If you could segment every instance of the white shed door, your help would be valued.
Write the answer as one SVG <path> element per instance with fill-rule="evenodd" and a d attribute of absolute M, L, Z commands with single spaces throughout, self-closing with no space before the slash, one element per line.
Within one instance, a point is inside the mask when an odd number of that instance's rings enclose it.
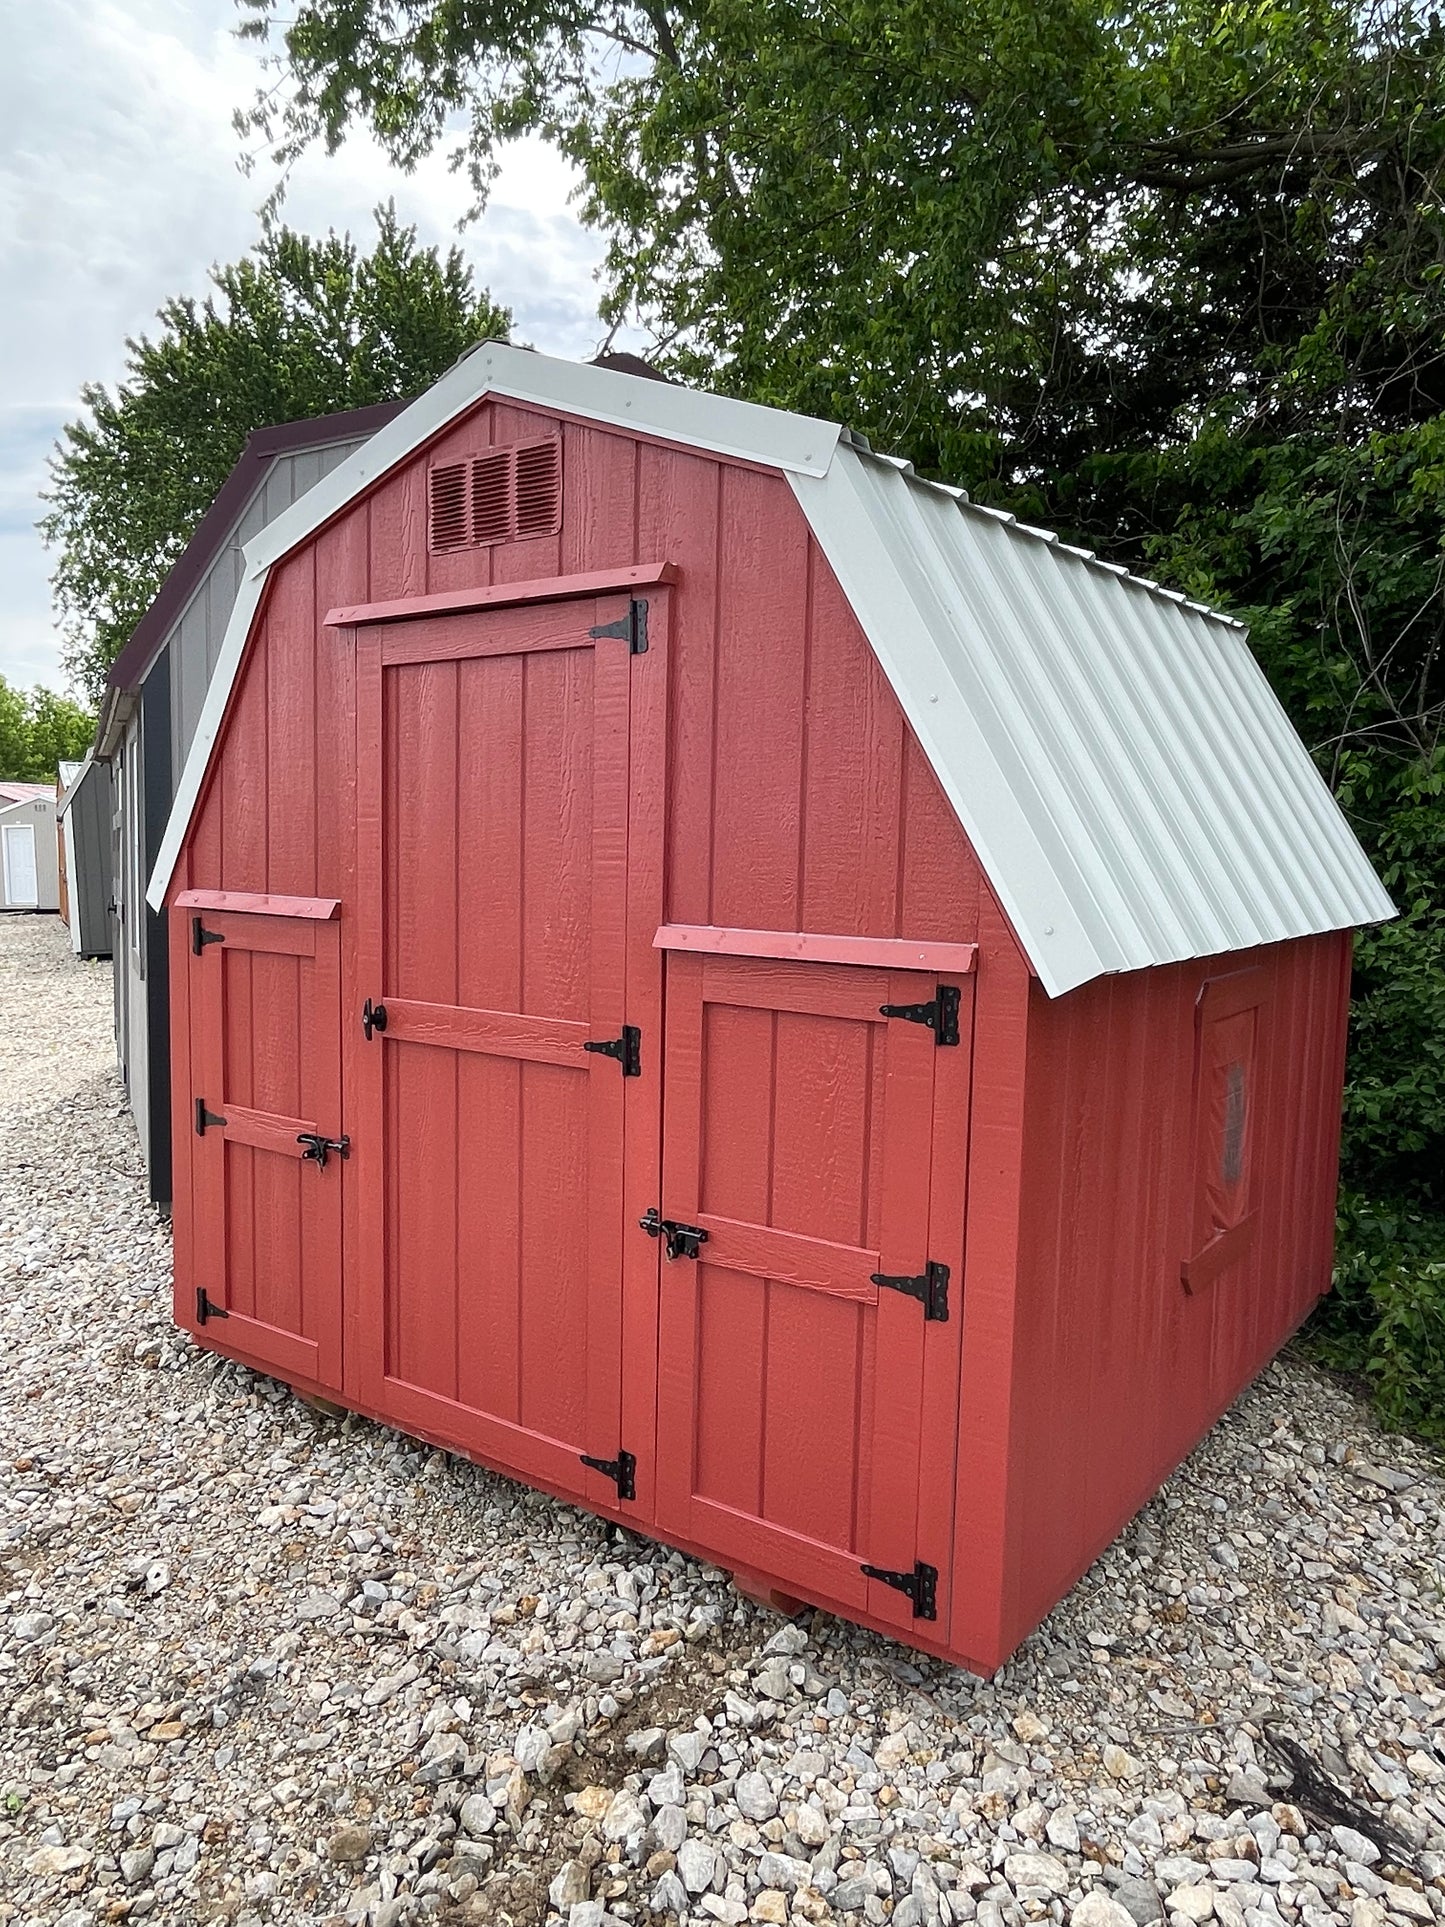
<path fill-rule="evenodd" d="M 38 885 L 34 826 L 28 824 L 3 826 L 3 860 L 6 901 L 13 907 L 32 907 L 38 905 Z"/>

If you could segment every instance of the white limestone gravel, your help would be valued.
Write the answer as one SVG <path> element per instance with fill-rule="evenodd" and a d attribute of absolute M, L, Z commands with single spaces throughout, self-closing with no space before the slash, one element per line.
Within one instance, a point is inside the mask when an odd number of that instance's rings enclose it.
<path fill-rule="evenodd" d="M 1439 1472 L 1420 1447 L 1382 1437 L 1347 1391 L 1293 1359 L 1274 1366 L 1001 1675 L 985 1684 L 820 1614 L 793 1625 L 742 1602 L 722 1575 L 368 1423 L 316 1416 L 281 1387 L 201 1352 L 170 1327 L 167 1235 L 146 1205 L 135 1139 L 110 1062 L 110 975 L 71 959 L 54 919 L 0 919 L 0 1921 L 8 1927 L 95 1927 L 101 1921 L 355 1923 L 723 1922 L 1110 1927 L 1407 1927 L 1445 1914 L 1445 1649 Z M 1411 1849 L 1402 1867 L 1363 1830 L 1325 1823 L 1282 1798 L 1260 1730 L 1266 1718 L 1302 1744 Z"/>

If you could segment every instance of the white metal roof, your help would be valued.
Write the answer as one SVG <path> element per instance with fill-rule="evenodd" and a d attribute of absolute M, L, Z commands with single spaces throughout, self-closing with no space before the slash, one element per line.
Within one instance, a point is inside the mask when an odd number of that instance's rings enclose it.
<path fill-rule="evenodd" d="M 160 907 L 216 741 L 269 568 L 487 392 L 783 470 L 1045 988 L 1056 996 L 1096 976 L 1388 919 L 1396 911 L 1250 652 L 1239 624 L 914 475 L 909 465 L 876 455 L 837 425 L 489 342 L 471 354 L 271 524 L 245 549 L 247 569 L 149 887 L 151 905 Z"/>

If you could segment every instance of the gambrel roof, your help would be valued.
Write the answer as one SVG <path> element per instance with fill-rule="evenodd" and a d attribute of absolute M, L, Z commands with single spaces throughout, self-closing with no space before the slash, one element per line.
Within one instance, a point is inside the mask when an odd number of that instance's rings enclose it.
<path fill-rule="evenodd" d="M 270 567 L 488 394 L 783 471 L 1042 984 L 1056 996 L 1095 977 L 1385 920 L 1396 912 L 1335 800 L 1257 665 L 1239 623 L 924 479 L 836 424 L 492 342 L 480 345 L 246 547 L 246 571 L 149 890 L 159 909 L 206 772 Z"/>

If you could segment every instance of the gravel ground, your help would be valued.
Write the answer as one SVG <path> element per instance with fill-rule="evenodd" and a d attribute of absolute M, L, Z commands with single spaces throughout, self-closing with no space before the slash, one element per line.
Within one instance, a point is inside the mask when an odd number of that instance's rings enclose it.
<path fill-rule="evenodd" d="M 1445 1611 L 1441 1598 L 1441 1479 L 1423 1450 L 1381 1436 L 1347 1392 L 1295 1360 L 1273 1367 L 1005 1671 L 985 1684 L 824 1616 L 793 1625 L 742 1602 L 722 1575 L 367 1423 L 316 1416 L 277 1385 L 198 1351 L 169 1325 L 168 1239 L 145 1204 L 137 1148 L 110 1060 L 110 973 L 72 961 L 55 920 L 5 917 L 0 936 L 0 1923 L 84 1927 L 101 1921 L 459 1923 L 825 1922 L 996 1927 L 1072 1919 L 1074 1926 L 1403 1927 L 1445 1915 Z M 1351 1828 L 1293 1786 L 1264 1738 L 1264 1722 L 1308 1748 L 1365 1810 Z"/>

